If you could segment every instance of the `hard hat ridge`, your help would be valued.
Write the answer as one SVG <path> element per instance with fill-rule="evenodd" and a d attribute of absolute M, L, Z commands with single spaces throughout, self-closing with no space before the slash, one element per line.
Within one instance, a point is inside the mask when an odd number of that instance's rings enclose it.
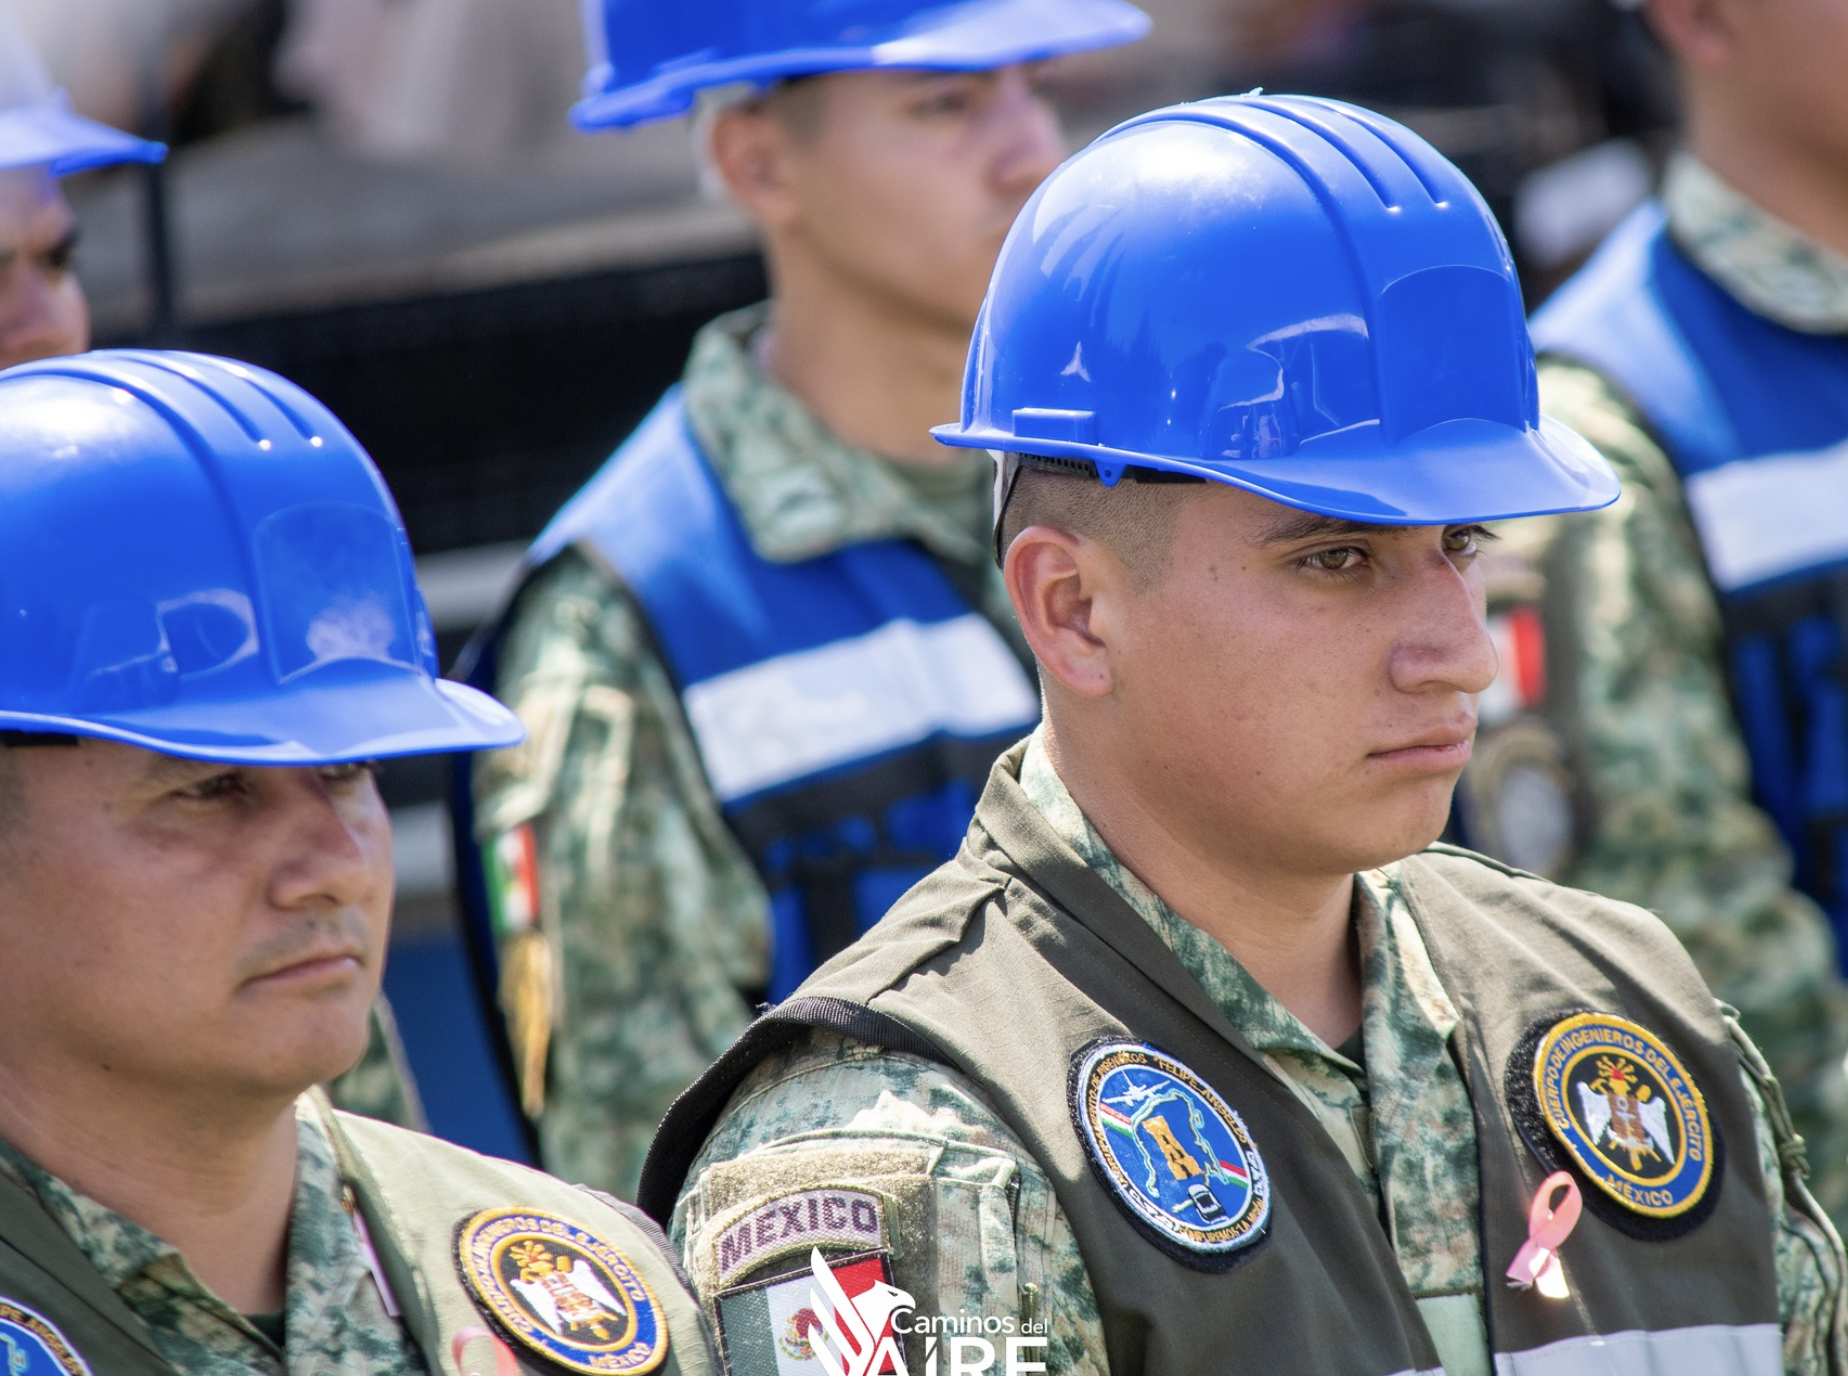
<path fill-rule="evenodd" d="M 1615 477 L 1584 441 L 1539 414 L 1532 359 L 1513 262 L 1491 213 L 1466 178 L 1412 131 L 1360 108 L 1314 98 L 1249 95 L 1167 108 L 1124 122 L 1067 161 L 1023 209 L 1001 253 L 972 344 L 961 423 L 936 430 L 944 443 L 1090 461 L 1107 482 L 1128 465 L 1180 472 L 1248 488 L 1287 504 L 1365 522 L 1438 524 L 1595 507 L 1615 498 Z"/>
<path fill-rule="evenodd" d="M 353 437 L 314 398 L 272 373 L 206 355 L 111 350 L 32 363 L 0 373 L 0 730 L 103 736 L 171 754 L 257 764 L 311 763 L 511 744 L 523 734 L 513 715 L 474 690 L 437 682 L 434 635 L 417 589 L 404 529 L 381 478 Z"/>

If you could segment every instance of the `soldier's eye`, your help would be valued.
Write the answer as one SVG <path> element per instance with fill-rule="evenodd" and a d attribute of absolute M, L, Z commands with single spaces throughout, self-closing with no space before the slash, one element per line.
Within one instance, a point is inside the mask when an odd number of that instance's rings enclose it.
<path fill-rule="evenodd" d="M 1447 529 L 1443 537 L 1445 551 L 1452 554 L 1471 554 L 1479 552 L 1480 546 L 1497 538 L 1494 533 L 1479 524 Z"/>
<path fill-rule="evenodd" d="M 1305 557 L 1304 564 L 1315 569 L 1333 573 L 1354 571 L 1365 560 L 1365 552 L 1356 547 L 1339 547 L 1315 552 Z"/>

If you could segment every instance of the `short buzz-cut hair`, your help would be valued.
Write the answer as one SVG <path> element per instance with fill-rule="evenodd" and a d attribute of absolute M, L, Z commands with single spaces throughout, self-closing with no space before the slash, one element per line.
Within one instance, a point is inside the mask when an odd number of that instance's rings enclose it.
<path fill-rule="evenodd" d="M 13 761 L 12 750 L 37 746 L 73 747 L 81 743 L 78 736 L 60 733 L 44 733 L 0 728 L 0 838 L 16 831 L 24 816 L 25 803 L 23 788 Z"/>
<path fill-rule="evenodd" d="M 1093 540 L 1109 549 L 1126 567 L 1137 592 L 1156 586 L 1166 574 L 1172 551 L 1177 516 L 1185 494 L 1197 490 L 1202 481 L 1191 476 L 1131 468 L 1115 486 L 1107 487 L 1092 474 L 1027 468 L 1015 475 L 999 531 L 998 549 L 1002 557 L 1021 531 L 1040 524 Z"/>

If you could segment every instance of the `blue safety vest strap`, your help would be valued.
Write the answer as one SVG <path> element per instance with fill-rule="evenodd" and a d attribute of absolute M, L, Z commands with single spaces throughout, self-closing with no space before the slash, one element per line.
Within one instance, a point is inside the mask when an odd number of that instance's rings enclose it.
<path fill-rule="evenodd" d="M 769 996 L 784 997 L 820 962 L 875 922 L 899 895 L 956 852 L 994 757 L 1038 720 L 1038 693 L 996 629 L 967 603 L 929 553 L 907 540 L 868 541 L 794 564 L 768 561 L 756 552 L 731 502 L 700 452 L 676 388 L 538 539 L 528 557 L 535 567 L 570 545 L 594 550 L 636 599 L 676 684 L 714 796 L 763 877 L 771 897 L 774 954 Z"/>
<path fill-rule="evenodd" d="M 1661 205 L 1652 201 L 1632 212 L 1578 273 L 1535 314 L 1529 328 L 1537 352 L 1570 358 L 1589 365 L 1627 393 L 1665 441 L 1678 467 L 1708 468 L 1745 452 L 1712 379 L 1671 315 L 1658 288 L 1666 277 L 1685 290 L 1681 277 L 1695 271 L 1667 238 Z"/>
<path fill-rule="evenodd" d="M 1795 856 L 1798 884 L 1827 908 L 1840 936 L 1848 936 L 1848 563 L 1848 338 L 1799 332 L 1755 313 L 1701 271 L 1671 239 L 1659 205 L 1637 210 L 1583 269 L 1536 315 L 1531 329 L 1540 352 L 1589 364 L 1627 394 L 1662 441 L 1677 469 L 1722 611 L 1728 668 L 1740 727 L 1751 760 L 1754 797 L 1775 822 Z"/>

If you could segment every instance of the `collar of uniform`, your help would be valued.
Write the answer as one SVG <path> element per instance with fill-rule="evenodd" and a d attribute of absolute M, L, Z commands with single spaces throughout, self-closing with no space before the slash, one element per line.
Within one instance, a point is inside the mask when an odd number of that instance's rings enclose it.
<path fill-rule="evenodd" d="M 1701 268 L 1750 309 L 1793 329 L 1816 334 L 1848 333 L 1848 260 L 1756 205 L 1692 155 L 1681 152 L 1671 161 L 1661 190 L 1665 214 L 1675 240 Z"/>
<path fill-rule="evenodd" d="M 768 320 L 767 304 L 721 316 L 702 329 L 694 342 L 682 384 L 689 422 L 715 472 L 731 498 L 756 552 L 774 562 L 794 562 L 822 555 L 847 545 L 885 538 L 914 538 L 943 558 L 976 566 L 988 561 L 986 516 L 978 530 L 963 526 L 902 477 L 891 462 L 840 441 L 792 395 L 768 377 L 753 358 L 752 341 Z M 982 451 L 955 451 L 950 464 L 967 468 L 971 487 L 987 493 L 991 463 Z"/>
<path fill-rule="evenodd" d="M 1284 1053 L 1330 1063 L 1352 1077 L 1362 1076 L 1361 1069 L 1328 1045 L 1282 1005 L 1216 940 L 1177 914 L 1113 854 L 1067 791 L 1044 749 L 1042 727 L 1029 739 L 1019 773 L 1021 790 L 1055 832 L 1147 922 L 1227 1018 L 1260 1053 Z M 1421 1080 L 1443 1050 L 1459 1016 L 1439 982 L 1403 894 L 1395 866 L 1357 876 L 1355 910 L 1362 955 L 1364 1048 L 1368 1063 L 1364 1078 L 1375 1085 Z"/>
<path fill-rule="evenodd" d="M 0 1168 L 31 1192 L 109 1285 L 118 1290 L 129 1280 L 158 1267 L 189 1278 L 192 1274 L 178 1251 L 150 1231 L 71 1188 L 6 1141 L 0 1138 Z M 190 1283 L 203 1295 L 209 1293 L 193 1279 Z"/>
<path fill-rule="evenodd" d="M 147 1229 L 77 1191 L 0 1138 L 0 1170 L 28 1188 L 106 1282 L 151 1326 L 172 1313 L 172 1300 L 203 1308 L 250 1340 L 269 1343 L 200 1281 L 179 1251 Z M 365 1261 L 342 1204 L 341 1186 L 332 1151 L 318 1125 L 297 1109 L 298 1154 L 287 1263 L 286 1337 L 291 1351 L 305 1351 L 327 1325 L 331 1311 L 366 1273 Z"/>

